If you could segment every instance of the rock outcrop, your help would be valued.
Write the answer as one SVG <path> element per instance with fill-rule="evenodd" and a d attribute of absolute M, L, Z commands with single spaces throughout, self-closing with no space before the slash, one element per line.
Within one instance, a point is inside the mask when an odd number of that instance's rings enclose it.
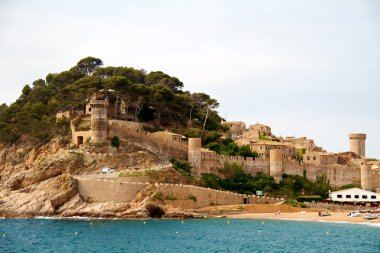
<path fill-rule="evenodd" d="M 105 202 L 89 203 L 82 199 L 78 190 L 78 181 L 72 176 L 77 175 L 98 175 L 102 166 L 109 166 L 117 171 L 126 170 L 135 170 L 153 168 L 156 172 L 148 179 L 155 182 L 184 183 L 185 181 L 177 172 L 167 167 L 168 163 L 160 160 L 153 154 L 138 148 L 133 148 L 129 143 L 127 148 L 122 148 L 114 155 L 107 154 L 100 160 L 94 160 L 89 164 L 85 162 L 86 151 L 70 151 L 66 141 L 62 138 L 56 138 L 44 145 L 36 146 L 27 143 L 10 146 L 0 146 L 0 217 L 22 217 L 51 216 L 68 217 L 77 216 L 111 218 L 150 218 L 146 205 L 156 201 L 151 197 L 157 192 L 153 183 L 137 193 L 135 199 L 129 203 L 121 203 Z M 197 215 L 172 207 L 157 203 L 164 212 L 163 218 L 188 218 L 197 217 Z"/>

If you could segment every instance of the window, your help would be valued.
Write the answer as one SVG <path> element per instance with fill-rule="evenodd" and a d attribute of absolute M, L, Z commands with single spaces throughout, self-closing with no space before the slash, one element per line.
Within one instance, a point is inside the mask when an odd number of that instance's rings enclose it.
<path fill-rule="evenodd" d="M 316 158 L 317 157 L 313 156 L 313 160 L 316 160 Z"/>
<path fill-rule="evenodd" d="M 364 199 L 367 199 L 367 195 L 362 195 L 363 200 Z"/>
<path fill-rule="evenodd" d="M 371 195 L 371 199 L 376 199 L 376 195 Z"/>
<path fill-rule="evenodd" d="M 310 158 L 311 157 L 307 156 L 307 160 L 310 160 Z"/>
<path fill-rule="evenodd" d="M 338 194 L 340 195 L 337 195 L 337 198 L 342 198 L 342 195 Z"/>
<path fill-rule="evenodd" d="M 359 199 L 359 195 L 354 195 L 355 200 L 356 199 Z"/>
<path fill-rule="evenodd" d="M 346 198 L 349 199 L 351 198 L 351 195 L 346 195 Z"/>

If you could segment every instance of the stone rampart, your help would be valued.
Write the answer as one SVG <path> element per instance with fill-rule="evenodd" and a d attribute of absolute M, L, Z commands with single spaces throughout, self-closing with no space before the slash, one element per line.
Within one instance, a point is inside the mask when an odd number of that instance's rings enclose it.
<path fill-rule="evenodd" d="M 283 173 L 290 175 L 296 175 L 303 176 L 305 169 L 306 171 L 306 176 L 308 180 L 315 181 L 317 176 L 321 176 L 325 174 L 330 181 L 330 184 L 337 187 L 348 184 L 355 184 L 360 185 L 360 168 L 351 167 L 347 167 L 342 165 L 337 164 L 325 165 L 309 165 L 302 163 L 298 163 L 298 161 L 293 160 L 289 161 L 284 161 L 283 166 Z"/>
<path fill-rule="evenodd" d="M 278 198 L 261 197 L 252 195 L 247 195 L 201 187 L 190 185 L 166 184 L 156 184 L 158 191 L 163 193 L 164 198 L 166 203 L 174 206 L 183 208 L 188 209 L 193 209 L 213 205 L 232 205 L 262 203 L 266 203 L 270 204 L 277 203 L 283 200 Z M 176 199 L 174 200 L 167 200 L 170 199 Z"/>
<path fill-rule="evenodd" d="M 135 124 L 131 124 L 131 122 L 119 120 L 108 120 L 108 137 L 111 138 L 115 135 L 119 136 L 122 139 L 134 142 L 135 145 L 145 149 L 151 152 L 157 154 L 161 158 L 165 159 L 169 159 L 173 157 L 177 159 L 187 160 L 188 149 L 188 145 L 186 141 L 172 141 L 170 140 L 164 141 L 160 138 L 150 134 L 140 128 L 133 122 Z"/>
<path fill-rule="evenodd" d="M 277 203 L 283 200 L 278 198 L 261 197 L 253 195 L 246 195 L 225 191 L 218 190 L 191 185 L 155 183 L 156 192 L 162 192 L 165 203 L 178 207 L 185 208 L 196 208 L 214 205 L 224 205 L 243 204 L 266 203 L 270 204 Z M 117 178 L 98 179 L 96 178 L 83 178 L 77 177 L 79 193 L 84 200 L 91 203 L 96 202 L 103 202 L 126 203 L 131 202 L 139 191 L 143 190 L 150 183 L 146 182 L 131 182 Z"/>
<path fill-rule="evenodd" d="M 245 173 L 253 175 L 257 174 L 258 172 L 269 173 L 269 161 L 261 158 L 244 157 L 238 156 L 231 156 L 221 155 L 214 153 L 210 153 L 202 152 L 201 157 L 201 173 L 213 173 L 222 176 L 221 169 L 223 169 L 225 163 L 231 164 L 235 163 L 237 164 L 241 164 Z"/>
<path fill-rule="evenodd" d="M 135 197 L 137 193 L 146 187 L 147 183 L 127 182 L 122 182 L 113 180 L 101 179 L 77 179 L 78 183 L 78 189 L 81 197 L 87 202 L 103 202 L 126 203 L 131 202 Z"/>

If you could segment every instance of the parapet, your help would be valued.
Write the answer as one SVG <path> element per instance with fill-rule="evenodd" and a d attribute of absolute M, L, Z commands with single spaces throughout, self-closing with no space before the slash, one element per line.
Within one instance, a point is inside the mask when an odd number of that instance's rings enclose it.
<path fill-rule="evenodd" d="M 99 106 L 108 107 L 108 101 L 106 100 L 97 100 L 94 99 L 90 100 L 90 106 Z"/>
<path fill-rule="evenodd" d="M 349 134 L 349 139 L 361 139 L 365 140 L 366 138 L 366 134 L 360 133 L 351 133 L 353 134 Z"/>

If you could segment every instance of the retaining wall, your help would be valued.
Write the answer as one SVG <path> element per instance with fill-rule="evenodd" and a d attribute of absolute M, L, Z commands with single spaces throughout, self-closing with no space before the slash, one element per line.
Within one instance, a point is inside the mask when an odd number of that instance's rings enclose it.
<path fill-rule="evenodd" d="M 164 184 L 156 184 L 158 191 L 163 193 L 164 198 L 166 203 L 174 206 L 183 208 L 188 209 L 193 209 L 213 205 L 237 205 L 244 204 L 244 200 L 246 197 L 246 204 L 262 203 L 266 203 L 271 204 L 279 202 L 283 200 L 278 198 L 261 197 L 253 195 L 247 195 L 230 192 L 194 186 L 192 185 Z M 167 197 L 172 198 L 176 198 L 176 200 L 168 200 Z M 193 200 L 194 196 L 196 200 Z"/>
<path fill-rule="evenodd" d="M 78 189 L 81 197 L 87 202 L 103 202 L 126 203 L 131 202 L 135 197 L 137 193 L 146 187 L 146 183 L 128 182 L 123 182 L 111 180 L 101 179 L 78 179 Z"/>

